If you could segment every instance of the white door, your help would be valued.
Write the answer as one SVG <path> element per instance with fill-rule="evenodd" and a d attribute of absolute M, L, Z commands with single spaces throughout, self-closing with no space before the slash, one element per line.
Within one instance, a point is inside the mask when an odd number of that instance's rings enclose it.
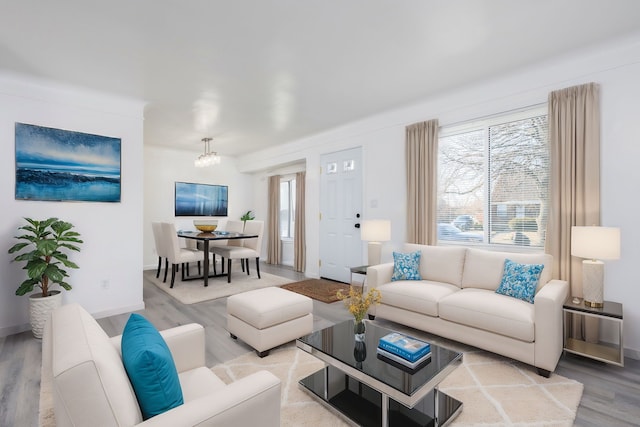
<path fill-rule="evenodd" d="M 360 228 L 362 204 L 362 162 L 361 147 L 327 154 L 321 156 L 320 205 L 320 276 L 326 278 L 343 282 L 350 283 L 350 267 L 362 265 L 362 243 L 360 237 Z"/>

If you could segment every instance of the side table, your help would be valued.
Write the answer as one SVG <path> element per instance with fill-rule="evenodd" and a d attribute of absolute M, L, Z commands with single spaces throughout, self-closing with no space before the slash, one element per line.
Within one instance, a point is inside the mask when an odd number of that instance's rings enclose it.
<path fill-rule="evenodd" d="M 619 366 L 624 366 L 623 327 L 623 306 L 619 303 L 604 300 L 604 306 L 600 308 L 588 307 L 581 300 L 576 304 L 570 296 L 563 305 L 564 325 L 564 336 L 563 349 L 568 352 Z M 615 334 L 614 342 L 603 342 L 599 339 L 602 328 L 611 334 Z M 594 328 L 592 335 L 599 338 L 591 339 L 587 339 L 585 329 Z"/>
<path fill-rule="evenodd" d="M 362 290 L 364 293 L 364 290 L 366 279 L 368 265 L 362 265 L 364 266 L 351 267 L 350 270 L 351 274 L 350 281 L 350 285 L 353 285 L 354 281 L 353 279 L 354 275 L 354 274 L 363 275 L 364 277 L 363 281 L 361 283 Z"/>

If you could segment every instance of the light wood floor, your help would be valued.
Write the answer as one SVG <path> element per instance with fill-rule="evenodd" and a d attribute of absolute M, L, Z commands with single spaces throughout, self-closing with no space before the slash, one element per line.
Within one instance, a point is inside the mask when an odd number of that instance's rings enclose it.
<path fill-rule="evenodd" d="M 573 355 L 563 355 L 556 372 L 561 375 L 580 381 L 585 385 L 584 394 L 577 414 L 576 425 L 587 427 L 620 426 L 640 426 L 640 361 L 626 358 L 624 368 L 603 364 Z M 5 427 L 37 426 L 41 359 L 41 343 L 32 338 L 30 331 L 0 338 L 0 426 Z M 225 309 L 226 299 L 222 299 L 184 306 L 149 283 L 144 283 L 145 310 L 140 312 L 158 328 L 162 329 L 193 322 L 204 324 L 207 342 L 206 357 L 208 367 L 229 360 L 253 350 L 240 341 L 231 340 L 225 329 Z M 325 304 L 314 300 L 314 330 L 351 317 L 341 303 Z M 128 313 L 98 320 L 109 336 L 120 334 L 128 318 Z M 303 280 L 304 276 L 285 267 L 261 265 L 261 271 L 288 277 L 295 280 Z"/>

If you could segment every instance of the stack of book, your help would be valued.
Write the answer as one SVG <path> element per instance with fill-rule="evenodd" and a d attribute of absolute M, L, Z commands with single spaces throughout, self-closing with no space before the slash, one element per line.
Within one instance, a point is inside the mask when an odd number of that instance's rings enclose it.
<path fill-rule="evenodd" d="M 431 358 L 431 353 L 430 344 L 424 341 L 398 333 L 390 333 L 379 340 L 377 351 L 378 358 L 395 366 L 402 368 L 407 368 L 410 370 L 418 370 L 429 362 Z"/>

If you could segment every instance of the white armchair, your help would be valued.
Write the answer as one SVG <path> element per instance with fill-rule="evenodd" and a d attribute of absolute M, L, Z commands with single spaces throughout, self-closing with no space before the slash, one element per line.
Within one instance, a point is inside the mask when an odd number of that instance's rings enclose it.
<path fill-rule="evenodd" d="M 57 426 L 190 426 L 280 426 L 280 401 L 281 385 L 280 380 L 268 371 L 260 371 L 227 385 L 205 366 L 205 339 L 203 326 L 196 324 L 188 324 L 160 332 L 171 351 L 178 373 L 184 399 L 184 404 L 144 421 L 134 392 L 122 362 L 120 350 L 121 335 L 110 339 L 90 314 L 77 304 L 68 304 L 54 311 L 46 327 L 43 342 L 43 363 L 49 363 L 52 375 L 54 407 Z"/>

